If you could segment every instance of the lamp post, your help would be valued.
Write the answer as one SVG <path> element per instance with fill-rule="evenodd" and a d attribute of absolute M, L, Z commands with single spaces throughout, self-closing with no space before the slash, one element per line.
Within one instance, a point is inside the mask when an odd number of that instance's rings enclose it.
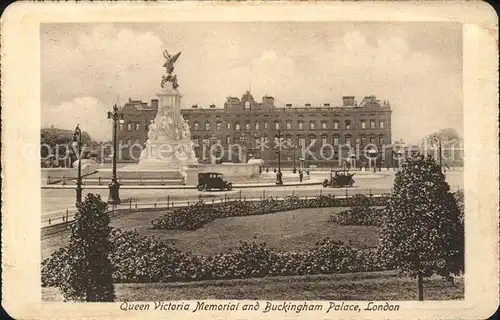
<path fill-rule="evenodd" d="M 78 156 L 78 170 L 77 174 L 76 195 L 76 203 L 78 204 L 82 202 L 82 186 L 81 165 L 81 158 L 82 138 L 81 131 L 78 124 L 75 129 L 74 131 L 73 140 L 73 145 L 75 146 L 78 153 L 77 158 Z"/>
<path fill-rule="evenodd" d="M 119 191 L 120 185 L 117 180 L 116 167 L 117 145 L 117 122 L 124 123 L 123 114 L 119 113 L 118 105 L 117 107 L 116 103 L 113 107 L 113 112 L 109 111 L 108 114 L 108 119 L 111 119 L 113 122 L 113 133 L 112 131 L 113 139 L 112 137 L 113 143 L 113 150 L 112 173 L 112 179 L 109 185 L 109 197 L 107 202 L 110 204 L 120 204 L 121 202 L 119 195 Z"/>
<path fill-rule="evenodd" d="M 372 147 L 369 151 L 370 157 L 370 162 L 373 167 L 373 171 L 376 172 L 376 161 L 377 151 L 373 148 Z"/>
<path fill-rule="evenodd" d="M 439 164 L 442 171 L 442 144 L 441 140 L 436 133 L 433 137 L 435 142 L 436 141 L 437 141 L 439 150 Z"/>
<path fill-rule="evenodd" d="M 276 178 L 277 178 L 276 183 L 278 185 L 282 185 L 283 183 L 282 179 L 281 164 L 281 140 L 282 136 L 281 129 L 278 128 L 278 132 L 276 135 L 276 137 L 278 141 L 278 149 L 277 153 L 278 161 L 278 170 Z"/>

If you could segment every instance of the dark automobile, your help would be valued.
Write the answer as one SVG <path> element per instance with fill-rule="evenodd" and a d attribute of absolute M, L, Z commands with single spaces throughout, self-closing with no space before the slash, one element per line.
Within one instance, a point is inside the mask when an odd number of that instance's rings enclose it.
<path fill-rule="evenodd" d="M 354 183 L 353 177 L 355 173 L 349 173 L 348 170 L 331 170 L 330 180 L 326 179 L 323 182 L 323 186 L 326 187 L 343 187 L 345 186 L 352 187 Z"/>
<path fill-rule="evenodd" d="M 198 173 L 198 183 L 197 188 L 200 192 L 204 190 L 209 191 L 212 189 L 228 190 L 229 192 L 232 188 L 232 183 L 228 182 L 223 179 L 223 174 L 219 173 L 215 173 L 209 172 L 211 173 Z"/>

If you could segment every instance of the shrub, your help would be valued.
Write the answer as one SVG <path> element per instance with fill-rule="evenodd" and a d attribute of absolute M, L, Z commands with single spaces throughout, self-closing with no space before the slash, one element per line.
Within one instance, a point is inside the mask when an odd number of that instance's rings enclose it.
<path fill-rule="evenodd" d="M 354 208 L 337 213 L 333 213 L 330 217 L 329 221 L 335 223 L 342 225 L 354 225 L 373 226 L 380 227 L 383 225 L 384 213 L 384 208 L 378 208 L 370 207 L 368 208 Z"/>
<path fill-rule="evenodd" d="M 100 196 L 89 193 L 83 202 L 77 204 L 78 211 L 71 226 L 70 242 L 67 247 L 56 251 L 53 259 L 42 264 L 42 273 L 49 277 L 43 281 L 59 286 L 66 300 L 82 301 L 86 302 L 113 301 L 115 297 L 112 278 L 113 266 L 109 258 L 109 253 L 113 250 L 110 238 L 111 227 L 109 227 L 110 219 L 106 210 L 107 204 L 102 201 Z"/>
<path fill-rule="evenodd" d="M 111 260 L 114 266 L 113 280 L 117 283 L 139 283 L 156 282 L 191 281 L 215 279 L 227 279 L 250 278 L 273 276 L 289 276 L 385 270 L 385 268 L 376 250 L 372 249 L 358 249 L 346 244 L 328 239 L 316 243 L 313 248 L 292 252 L 277 252 L 267 248 L 266 243 L 242 242 L 237 246 L 222 253 L 206 257 L 181 252 L 151 237 L 140 236 L 136 231 L 129 231 L 113 230 L 111 239 L 116 249 L 111 256 Z M 62 278 L 57 276 L 57 272 L 64 269 L 67 264 L 66 248 L 62 248 L 43 261 L 42 286 L 59 286 Z"/>
<path fill-rule="evenodd" d="M 190 230 L 195 230 L 212 221 L 219 218 L 238 216 L 257 215 L 294 210 L 302 208 L 335 207 L 352 207 L 356 212 L 360 212 L 372 206 L 381 206 L 386 204 L 389 196 L 375 197 L 370 197 L 358 195 L 352 198 L 338 198 L 332 195 L 321 195 L 317 197 L 308 199 L 301 199 L 296 196 L 288 196 L 283 200 L 279 200 L 272 198 L 268 198 L 260 201 L 250 202 L 238 200 L 224 203 L 210 204 L 206 204 L 202 201 L 187 207 L 179 208 L 151 221 L 153 229 Z"/>

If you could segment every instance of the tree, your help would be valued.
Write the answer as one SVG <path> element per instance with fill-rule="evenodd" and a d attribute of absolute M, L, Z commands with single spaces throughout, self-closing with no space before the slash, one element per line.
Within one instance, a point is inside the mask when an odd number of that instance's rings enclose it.
<path fill-rule="evenodd" d="M 409 275 L 418 279 L 419 300 L 423 300 L 423 278 L 436 274 L 452 281 L 452 275 L 458 275 L 463 272 L 464 264 L 464 227 L 459 208 L 453 195 L 438 164 L 430 157 L 416 156 L 408 159 L 396 176 L 392 193 L 385 210 L 385 215 L 379 243 L 379 248 L 382 258 L 386 260 L 388 266 L 397 269 L 403 274 Z"/>
<path fill-rule="evenodd" d="M 100 195 L 96 195 L 89 193 L 83 202 L 77 205 L 78 210 L 74 221 L 71 225 L 71 232 L 70 241 L 67 248 L 67 266 L 63 270 L 62 280 L 60 287 L 66 300 L 71 300 L 85 302 L 110 302 L 114 301 L 115 297 L 112 275 L 114 268 L 110 260 L 109 255 L 113 248 L 110 240 L 110 236 L 112 228 L 109 225 L 110 219 L 106 209 L 107 205 L 101 199 Z"/>
<path fill-rule="evenodd" d="M 40 150 L 42 159 L 46 157 L 50 154 L 56 154 L 56 152 L 59 157 L 63 157 L 66 153 L 71 154 L 73 151 L 72 145 L 73 141 L 73 131 L 55 128 L 52 126 L 49 128 L 42 128 L 40 133 L 41 150 Z M 82 132 L 82 145 L 90 145 L 93 141 L 90 136 L 87 132 Z"/>
<path fill-rule="evenodd" d="M 452 128 L 446 128 L 438 131 L 429 135 L 424 139 L 424 143 L 428 145 L 437 145 L 438 141 L 442 144 L 444 148 L 455 147 L 459 146 L 462 140 L 462 139 L 456 130 Z"/>

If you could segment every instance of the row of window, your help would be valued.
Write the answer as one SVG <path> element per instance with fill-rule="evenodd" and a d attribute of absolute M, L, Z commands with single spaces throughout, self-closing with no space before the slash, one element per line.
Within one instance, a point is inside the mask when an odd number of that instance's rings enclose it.
<path fill-rule="evenodd" d="M 132 139 L 128 138 L 130 139 L 120 139 L 118 145 L 121 146 L 132 146 L 132 144 L 139 145 L 140 141 L 139 139 Z"/>
<path fill-rule="evenodd" d="M 253 147 L 258 147 L 265 144 L 268 148 L 272 146 L 269 144 L 270 140 L 266 137 L 262 138 L 254 138 L 252 143 L 252 139 L 247 139 L 247 137 L 235 137 L 227 136 L 225 140 L 225 145 L 236 144 L 242 144 Z M 299 138 L 294 141 L 291 137 L 283 138 L 282 145 L 293 147 L 295 141 L 298 147 L 303 146 L 308 146 L 311 144 L 315 145 L 319 140 L 323 146 L 329 144 L 328 137 L 322 136 L 320 140 L 313 138 L 309 138 L 306 142 L 306 138 Z M 383 145 L 385 141 L 384 137 L 366 137 L 362 136 L 354 142 L 362 145 L 373 144 Z M 197 145 L 222 144 L 221 138 L 215 137 L 209 138 L 196 137 L 192 138 Z M 346 135 L 341 143 L 352 146 L 353 142 L 351 135 Z M 341 141 L 339 136 L 333 136 L 333 140 L 329 140 L 335 145 L 339 145 Z M 275 138 L 274 143 L 279 142 Z"/>
<path fill-rule="evenodd" d="M 134 128 L 134 131 L 140 131 L 140 122 L 136 122 L 134 123 L 130 121 L 128 122 L 127 123 L 127 131 L 133 131 Z M 124 130 L 124 124 L 120 123 L 119 126 L 119 130 L 122 131 Z M 147 131 L 147 125 L 145 128 L 145 131 Z"/>
<path fill-rule="evenodd" d="M 363 145 L 369 143 L 383 145 L 384 143 L 384 137 L 366 137 L 362 136 L 355 141 Z M 225 141 L 226 145 L 235 144 L 247 144 L 251 143 L 247 137 L 233 138 L 231 136 L 227 136 Z M 194 137 L 193 139 L 198 145 L 207 144 L 222 143 L 221 138 L 208 138 Z M 298 138 L 296 141 L 298 146 L 307 146 L 311 144 L 314 144 L 319 140 L 315 138 L 309 138 L 307 142 L 305 138 Z M 139 145 L 140 141 L 139 139 L 127 139 L 119 139 L 119 145 L 123 146 L 125 145 L 130 146 L 133 144 Z M 256 147 L 260 145 L 269 143 L 269 139 L 266 137 L 262 138 L 253 138 L 253 146 Z M 292 146 L 294 142 L 291 137 L 285 137 L 282 141 L 285 145 Z M 343 141 L 344 144 L 352 145 L 352 137 L 349 135 L 345 135 Z M 340 137 L 334 136 L 332 141 L 334 145 L 339 145 L 340 141 Z M 328 144 L 328 138 L 322 135 L 321 140 L 322 145 Z"/>
<path fill-rule="evenodd" d="M 383 120 L 378 121 L 378 128 L 376 120 L 370 120 L 369 122 L 365 120 L 361 120 L 361 129 L 367 129 L 367 124 L 369 124 L 369 128 L 372 129 L 380 128 L 381 129 L 385 128 L 385 124 Z M 244 127 L 245 131 L 256 130 L 260 130 L 260 122 L 255 122 L 252 127 L 251 122 L 245 122 Z M 211 123 L 208 121 L 206 121 L 203 126 L 203 130 L 207 131 L 211 130 Z M 316 122 L 310 120 L 308 130 L 316 130 Z M 193 125 L 192 130 L 196 131 L 200 130 L 200 122 L 195 121 Z M 347 119 L 344 123 L 344 128 L 347 130 L 351 129 L 351 121 Z M 298 121 L 297 126 L 297 130 L 304 130 L 304 121 Z M 321 130 L 328 130 L 327 121 L 322 121 L 320 126 Z M 288 120 L 285 124 L 285 130 L 292 130 L 292 122 Z M 218 131 L 222 130 L 222 121 L 217 121 L 215 129 Z M 241 127 L 239 122 L 234 123 L 234 131 L 241 131 Z M 274 129 L 277 130 L 281 129 L 281 123 L 277 121 L 274 124 Z M 339 129 L 339 122 L 334 120 L 333 125 L 333 129 Z M 227 122 L 226 125 L 226 129 L 231 130 L 232 128 L 232 123 Z M 263 122 L 264 128 L 266 131 L 268 128 L 268 122 Z"/>

